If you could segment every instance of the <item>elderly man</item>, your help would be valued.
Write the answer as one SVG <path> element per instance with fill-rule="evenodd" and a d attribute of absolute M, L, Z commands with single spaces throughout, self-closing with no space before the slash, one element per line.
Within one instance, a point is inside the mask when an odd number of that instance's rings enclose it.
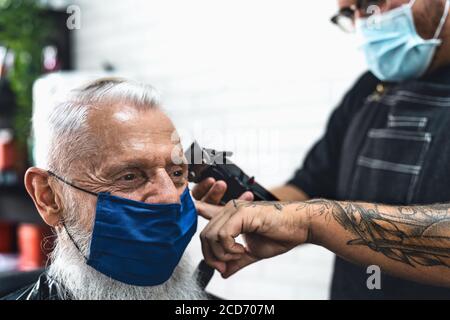
<path fill-rule="evenodd" d="M 74 92 L 73 96 L 53 110 L 48 119 L 51 135 L 48 141 L 36 141 L 36 148 L 49 145 L 46 162 L 28 170 L 25 177 L 26 187 L 44 221 L 56 230 L 56 245 L 52 253 L 50 267 L 35 285 L 12 296 L 17 299 L 202 299 L 206 297 L 193 278 L 187 259 L 183 254 L 197 227 L 197 214 L 188 190 L 187 169 L 174 126 L 170 120 L 160 109 L 153 88 L 119 79 L 102 79 Z"/>
<path fill-rule="evenodd" d="M 306 242 L 323 246 L 337 254 L 330 297 L 336 299 L 450 299 L 450 35 L 450 0 L 339 0 L 340 13 L 332 19 L 345 30 L 356 27 L 371 71 L 364 74 L 346 96 L 331 117 L 325 134 L 310 151 L 302 167 L 287 184 L 272 191 L 285 203 L 256 203 L 236 201 L 223 209 L 204 204 L 199 208 L 202 215 L 212 220 L 202 233 L 203 251 L 207 262 L 227 277 L 254 262 L 280 254 Z M 205 202 L 217 204 L 226 190 L 225 182 L 209 179 L 197 186 L 194 195 Z M 368 285 L 371 264 L 382 268 L 379 285 Z M 243 233 L 247 241 L 246 248 L 233 240 Z"/>

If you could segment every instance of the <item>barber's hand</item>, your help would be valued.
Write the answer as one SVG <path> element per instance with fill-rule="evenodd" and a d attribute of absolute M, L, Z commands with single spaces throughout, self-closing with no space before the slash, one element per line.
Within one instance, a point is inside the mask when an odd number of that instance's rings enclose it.
<path fill-rule="evenodd" d="M 225 181 L 217 181 L 213 178 L 208 178 L 195 185 L 192 191 L 193 197 L 197 200 L 211 204 L 219 204 L 227 190 L 227 185 Z M 251 192 L 246 192 L 239 197 L 240 200 L 253 201 L 254 197 Z"/>
<path fill-rule="evenodd" d="M 307 241 L 310 225 L 310 220 L 307 214 L 301 210 L 289 209 L 280 203 L 264 203 L 241 201 L 231 201 L 224 208 L 204 203 L 198 203 L 198 210 L 201 216 L 211 220 L 201 234 L 202 249 L 206 263 L 217 269 L 225 279 L 246 266 L 262 259 L 273 257 L 286 252 Z M 243 234 L 246 246 L 239 244 L 234 239 Z"/>

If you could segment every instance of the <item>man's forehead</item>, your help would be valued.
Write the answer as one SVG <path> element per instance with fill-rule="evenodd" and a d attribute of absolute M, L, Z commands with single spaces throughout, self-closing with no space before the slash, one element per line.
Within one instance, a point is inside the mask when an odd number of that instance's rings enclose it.
<path fill-rule="evenodd" d="M 166 133 L 175 131 L 172 121 L 158 108 L 137 108 L 131 104 L 121 103 L 116 103 L 112 104 L 106 104 L 95 109 L 90 113 L 88 122 L 91 129 L 96 130 L 98 134 L 103 131 L 109 135 L 120 134 L 132 134 L 142 132 L 151 134 L 160 133 Z"/>
<path fill-rule="evenodd" d="M 179 139 L 171 120 L 159 109 L 154 109 L 142 110 L 126 104 L 124 105 L 112 105 L 99 108 L 90 115 L 89 124 L 91 130 L 100 148 L 102 153 L 116 153 L 149 152 L 149 150 L 160 150 L 160 152 L 179 143 Z"/>

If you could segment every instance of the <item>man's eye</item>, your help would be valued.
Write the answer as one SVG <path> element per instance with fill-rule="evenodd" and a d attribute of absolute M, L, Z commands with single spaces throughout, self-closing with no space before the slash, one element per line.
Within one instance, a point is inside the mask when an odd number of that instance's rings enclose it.
<path fill-rule="evenodd" d="M 127 181 L 131 181 L 135 180 L 137 176 L 135 175 L 137 174 L 128 174 L 124 176 L 123 175 L 122 180 Z"/>
<path fill-rule="evenodd" d="M 177 170 L 179 171 L 176 171 L 172 174 L 176 177 L 182 177 L 184 174 L 185 173 L 181 170 Z"/>

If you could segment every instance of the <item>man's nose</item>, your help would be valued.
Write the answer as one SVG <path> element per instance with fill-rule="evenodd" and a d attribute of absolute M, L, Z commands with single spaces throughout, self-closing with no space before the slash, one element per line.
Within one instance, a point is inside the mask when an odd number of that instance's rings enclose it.
<path fill-rule="evenodd" d="M 167 171 L 161 168 L 156 174 L 154 180 L 154 184 L 153 184 L 156 189 L 156 191 L 146 202 L 167 204 L 172 203 L 179 203 L 180 199 L 178 192 L 178 190 L 174 184 L 173 181 Z"/>

